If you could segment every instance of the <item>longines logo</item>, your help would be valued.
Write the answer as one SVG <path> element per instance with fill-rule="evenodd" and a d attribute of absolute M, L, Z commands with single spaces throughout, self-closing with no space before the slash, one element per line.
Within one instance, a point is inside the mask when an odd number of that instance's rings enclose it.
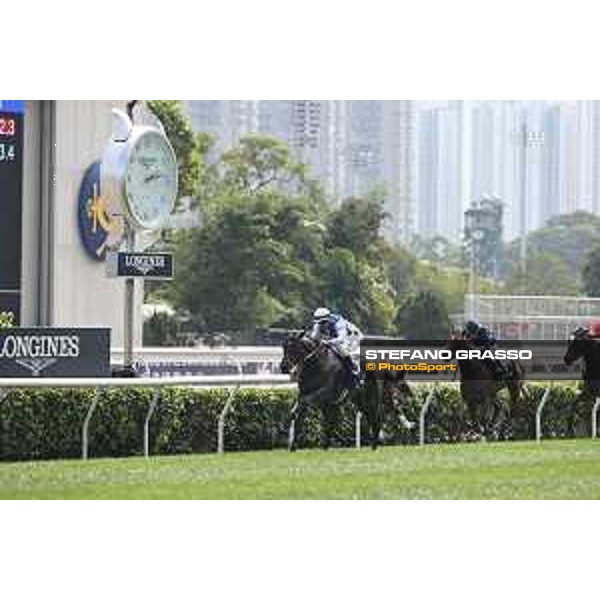
<path fill-rule="evenodd" d="M 55 336 L 33 335 L 9 335 L 4 338 L 0 347 L 0 358 L 14 359 L 16 363 L 32 372 L 32 376 L 39 376 L 45 369 L 54 364 L 60 359 L 78 357 L 80 353 L 80 341 L 78 336 L 59 335 Z"/>
<path fill-rule="evenodd" d="M 130 255 L 125 257 L 125 266 L 128 268 L 133 268 L 142 274 L 146 275 L 156 270 L 161 270 L 165 268 L 165 257 L 161 255 L 151 256 L 153 255 Z"/>
<path fill-rule="evenodd" d="M 105 377 L 110 375 L 110 330 L 106 328 L 13 328 L 0 330 L 0 377 Z"/>
<path fill-rule="evenodd" d="M 139 252 L 109 252 L 107 258 L 107 273 L 109 277 L 141 277 L 147 279 L 171 279 L 173 276 L 173 256 L 169 253 Z"/>

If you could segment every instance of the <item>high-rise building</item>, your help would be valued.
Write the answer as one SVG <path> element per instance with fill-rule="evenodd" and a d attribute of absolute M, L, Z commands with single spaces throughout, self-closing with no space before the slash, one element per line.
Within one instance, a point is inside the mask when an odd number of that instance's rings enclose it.
<path fill-rule="evenodd" d="M 574 156 L 573 166 L 574 174 L 573 190 L 574 202 L 573 209 L 584 210 L 600 214 L 600 101 L 577 101 L 574 110 L 575 129 Z"/>
<path fill-rule="evenodd" d="M 418 125 L 419 135 L 418 142 L 419 152 L 416 232 L 425 237 L 440 235 L 454 241 L 459 241 L 462 232 L 463 212 L 468 202 L 463 188 L 465 181 L 464 170 L 464 106 L 459 103 L 451 103 L 444 106 L 429 107 L 420 111 Z"/>
<path fill-rule="evenodd" d="M 414 229 L 414 219 L 416 184 L 416 114 L 414 101 L 341 101 L 289 100 L 285 101 L 191 101 L 186 103 L 195 129 L 212 132 L 218 139 L 217 150 L 221 151 L 235 144 L 243 134 L 253 131 L 269 134 L 287 143 L 295 157 L 309 165 L 311 173 L 321 182 L 328 197 L 335 201 L 354 195 L 363 196 L 380 187 L 385 197 L 385 208 L 390 217 L 387 230 L 391 237 L 406 241 Z"/>
<path fill-rule="evenodd" d="M 386 197 L 387 201 L 386 210 L 390 216 L 389 229 L 392 238 L 404 241 L 409 240 L 415 229 L 415 218 L 417 165 L 416 130 L 416 110 L 414 101 L 385 101 L 383 113 L 382 160 L 382 176 L 387 193 Z"/>

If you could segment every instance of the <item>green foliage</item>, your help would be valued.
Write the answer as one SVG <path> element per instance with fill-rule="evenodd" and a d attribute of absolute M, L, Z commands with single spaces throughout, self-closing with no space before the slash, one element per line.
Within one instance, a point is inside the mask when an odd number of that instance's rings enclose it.
<path fill-rule="evenodd" d="M 464 254 L 463 249 L 459 244 L 454 244 L 441 235 L 436 235 L 432 237 L 423 237 L 416 235 L 411 239 L 410 248 L 415 254 L 416 258 L 432 263 L 443 266 L 461 268 L 465 266 Z"/>
<path fill-rule="evenodd" d="M 567 263 L 557 255 L 548 252 L 534 251 L 528 255 L 524 274 L 517 263 L 513 267 L 513 271 L 505 283 L 505 292 L 512 294 L 537 295 L 575 295 L 577 291 L 577 282 Z"/>
<path fill-rule="evenodd" d="M 316 305 L 328 305 L 343 312 L 363 329 L 386 332 L 391 329 L 395 308 L 393 293 L 388 281 L 382 252 L 376 252 L 377 247 L 385 249 L 381 229 L 384 216 L 379 202 L 375 200 L 350 199 L 338 208 L 325 207 L 318 193 L 308 185 L 306 175 L 290 160 L 285 146 L 268 138 L 255 136 L 242 140 L 243 147 L 226 153 L 221 202 L 211 204 L 206 213 L 203 228 L 189 232 L 179 238 L 176 256 L 178 267 L 171 295 L 175 306 L 191 314 L 199 327 L 208 331 L 251 332 L 264 327 L 302 327 Z"/>
<path fill-rule="evenodd" d="M 0 313 L 0 328 L 8 328 L 13 327 L 14 316 L 12 312 L 8 312 L 4 311 Z"/>
<path fill-rule="evenodd" d="M 586 255 L 590 248 L 600 244 L 600 217 L 593 214 L 580 211 L 569 214 L 550 218 L 545 226 L 528 234 L 527 239 L 528 254 L 534 255 L 551 255 L 560 260 L 560 264 L 565 264 L 571 279 L 575 279 L 579 288 L 579 283 L 576 278 L 583 268 Z M 507 252 L 508 266 L 509 273 L 516 271 L 519 258 L 520 239 L 509 245 Z M 551 280 L 555 277 L 549 271 L 547 278 Z M 553 294 L 563 293 L 558 289 Z"/>
<path fill-rule="evenodd" d="M 378 252 L 381 246 L 381 230 L 386 216 L 381 202 L 376 199 L 350 198 L 342 203 L 339 210 L 333 211 L 327 222 L 330 242 L 333 247 L 345 248 L 351 251 L 355 256 L 369 258 Z"/>
<path fill-rule="evenodd" d="M 178 197 L 195 196 L 198 190 L 201 160 L 201 152 L 189 119 L 183 110 L 180 102 L 175 100 L 154 100 L 147 102 L 149 109 L 159 118 L 172 145 L 177 158 L 179 169 L 179 188 Z"/>
<path fill-rule="evenodd" d="M 0 406 L 0 460 L 25 460 L 79 457 L 81 452 L 81 426 L 93 394 L 91 390 L 40 389 L 36 390 L 11 390 Z M 218 417 L 229 395 L 228 389 L 163 389 L 150 428 L 150 449 L 153 454 L 181 454 L 216 451 Z M 283 448 L 287 445 L 289 411 L 296 397 L 296 390 L 266 389 L 244 389 L 238 391 L 226 420 L 225 437 L 227 450 L 249 450 Z M 93 457 L 136 455 L 142 454 L 143 423 L 153 393 L 151 389 L 116 388 L 102 393 L 90 425 L 90 453 Z M 429 442 L 456 442 L 470 439 L 472 432 L 466 408 L 456 387 L 439 385 L 427 420 L 427 438 Z M 555 385 L 543 417 L 544 436 L 552 438 L 566 437 L 576 391 L 575 385 Z M 514 408 L 505 429 L 506 437 L 512 439 L 531 439 L 536 408 L 544 391 L 544 385 L 528 385 L 530 395 Z M 387 443 L 412 444 L 417 442 L 418 431 L 402 429 L 393 411 L 387 411 L 384 433 Z M 354 443 L 354 408 L 348 404 L 342 409 L 336 430 L 337 444 L 349 446 Z M 312 447 L 318 445 L 321 435 L 320 414 L 312 408 L 307 416 L 301 439 L 302 445 Z M 415 396 L 403 401 L 403 411 L 410 420 L 417 421 L 421 406 L 431 386 L 413 386 Z M 579 435 L 589 435 L 591 401 L 578 407 L 576 426 Z M 363 419 L 363 436 L 367 434 Z"/>
<path fill-rule="evenodd" d="M 149 346 L 174 346 L 177 342 L 177 335 L 180 329 L 178 320 L 175 316 L 165 313 L 157 312 L 144 322 L 143 327 L 143 337 L 144 345 Z"/>
<path fill-rule="evenodd" d="M 400 308 L 396 320 L 397 329 L 399 334 L 409 339 L 418 340 L 440 340 L 447 339 L 450 329 L 449 315 L 443 302 L 437 294 L 429 291 L 422 291 L 408 297 Z"/>
<path fill-rule="evenodd" d="M 586 294 L 592 297 L 600 297 L 600 243 L 586 254 L 582 272 L 583 287 Z"/>
<path fill-rule="evenodd" d="M 301 163 L 292 160 L 288 146 L 284 143 L 268 135 L 251 134 L 241 138 L 239 145 L 224 153 L 220 160 L 223 185 L 231 191 L 240 194 L 254 194 L 264 189 L 271 187 L 294 189 L 294 186 L 302 186 L 306 181 L 306 167 Z"/>
<path fill-rule="evenodd" d="M 300 198 L 285 203 L 277 193 L 263 193 L 247 198 L 229 200 L 211 214 L 204 228 L 190 232 L 182 239 L 177 250 L 178 269 L 173 288 L 175 304 L 191 313 L 207 331 L 231 331 L 253 329 L 279 323 L 289 323 L 297 326 L 302 308 L 310 306 L 313 301 L 311 294 L 314 290 L 314 261 L 322 252 L 322 235 L 303 226 L 302 221 L 316 217 L 311 202 Z"/>

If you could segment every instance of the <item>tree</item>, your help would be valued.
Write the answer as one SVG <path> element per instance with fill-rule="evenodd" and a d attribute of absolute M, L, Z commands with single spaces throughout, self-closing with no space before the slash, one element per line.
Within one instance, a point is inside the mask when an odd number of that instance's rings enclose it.
<path fill-rule="evenodd" d="M 386 215 L 381 201 L 377 199 L 355 198 L 350 198 L 342 202 L 339 209 L 332 212 L 327 222 L 330 242 L 331 246 L 346 248 L 356 255 L 372 258 L 381 251 L 383 241 L 382 234 L 382 228 Z"/>
<path fill-rule="evenodd" d="M 416 257 L 407 249 L 399 245 L 389 245 L 383 249 L 382 257 L 386 272 L 387 278 L 395 296 L 398 298 L 408 294 L 413 289 L 417 266 Z"/>
<path fill-rule="evenodd" d="M 237 192 L 245 194 L 254 194 L 268 187 L 277 187 L 281 189 L 299 189 L 306 181 L 306 165 L 292 160 L 288 145 L 270 136 L 259 134 L 251 134 L 241 138 L 239 145 L 223 154 L 220 161 L 222 169 L 222 177 L 224 185 Z"/>
<path fill-rule="evenodd" d="M 524 274 L 518 265 L 515 265 L 511 274 L 505 284 L 505 292 L 511 294 L 546 295 L 575 295 L 577 291 L 577 281 L 567 263 L 557 255 L 547 252 L 537 251 L 528 255 Z"/>
<path fill-rule="evenodd" d="M 600 297 L 600 244 L 587 253 L 582 271 L 582 276 L 583 288 L 586 294 L 592 297 Z"/>
<path fill-rule="evenodd" d="M 462 247 L 458 244 L 454 244 L 444 237 L 440 235 L 436 235 L 431 237 L 422 237 L 415 234 L 410 243 L 410 248 L 415 254 L 418 259 L 427 261 L 441 265 L 455 267 L 462 267 L 464 263 Z"/>
<path fill-rule="evenodd" d="M 600 244 L 600 216 L 580 211 L 569 214 L 556 216 L 548 220 L 545 226 L 528 234 L 527 239 L 527 248 L 528 254 L 535 254 L 539 253 L 553 256 L 565 263 L 576 288 L 580 287 L 577 277 L 582 271 L 586 254 L 590 248 Z M 519 262 L 521 240 L 516 240 L 509 245 L 506 253 L 507 259 L 504 268 L 504 275 L 509 276 L 516 269 Z"/>
<path fill-rule="evenodd" d="M 430 291 L 421 291 L 408 297 L 398 311 L 396 323 L 398 333 L 408 339 L 417 340 L 442 340 L 447 338 L 450 328 L 450 322 L 447 309 L 440 296 Z"/>
<path fill-rule="evenodd" d="M 147 102 L 149 109 L 159 118 L 172 145 L 176 155 L 179 169 L 179 187 L 178 194 L 180 198 L 188 196 L 195 197 L 198 189 L 201 161 L 201 155 L 199 142 L 205 138 L 196 138 L 190 120 L 184 112 L 179 101 L 169 100 L 155 100 Z"/>
<path fill-rule="evenodd" d="M 208 331 L 249 331 L 273 325 L 298 327 L 318 297 L 315 264 L 319 262 L 323 251 L 322 231 L 305 227 L 304 222 L 315 218 L 313 206 L 309 200 L 298 198 L 289 199 L 274 192 L 266 192 L 250 197 L 230 198 L 210 214 L 203 228 L 189 232 L 179 242 L 176 256 L 178 267 L 173 286 L 173 300 L 178 309 L 189 311 L 199 327 Z"/>

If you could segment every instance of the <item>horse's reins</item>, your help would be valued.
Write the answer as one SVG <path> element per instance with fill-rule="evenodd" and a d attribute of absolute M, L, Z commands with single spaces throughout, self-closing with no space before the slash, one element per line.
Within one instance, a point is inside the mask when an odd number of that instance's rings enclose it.
<path fill-rule="evenodd" d="M 313 350 L 308 354 L 300 359 L 294 364 L 290 370 L 290 375 L 293 377 L 297 377 L 300 373 L 306 362 L 318 353 L 324 346 L 323 342 L 318 342 L 314 350 Z"/>

